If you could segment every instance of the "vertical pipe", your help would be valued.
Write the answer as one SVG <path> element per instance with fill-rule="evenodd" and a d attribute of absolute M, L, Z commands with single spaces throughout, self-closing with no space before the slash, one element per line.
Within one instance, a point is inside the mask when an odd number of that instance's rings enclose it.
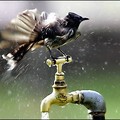
<path fill-rule="evenodd" d="M 92 115 L 91 119 L 92 117 L 92 120 L 105 120 L 105 115 Z"/>

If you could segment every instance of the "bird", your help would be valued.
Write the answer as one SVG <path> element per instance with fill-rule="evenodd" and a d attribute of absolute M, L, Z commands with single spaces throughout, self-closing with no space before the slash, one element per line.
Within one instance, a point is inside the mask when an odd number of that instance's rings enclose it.
<path fill-rule="evenodd" d="M 49 13 L 49 14 L 43 11 L 40 15 L 40 12 L 39 14 L 37 9 L 34 9 L 30 10 L 26 10 L 18 14 L 17 17 L 12 19 L 9 25 L 5 30 L 1 31 L 1 37 L 8 41 L 13 41 L 18 43 L 18 46 L 11 51 L 6 54 L 7 55 L 3 54 L 2 57 L 5 61 L 6 60 L 9 67 L 8 71 L 14 69 L 18 63 L 18 62 L 22 60 L 22 59 L 28 51 L 32 50 L 32 51 L 36 49 L 42 47 L 40 46 L 45 46 L 48 50 L 50 54 L 50 57 L 54 60 L 55 57 L 53 57 L 51 50 L 55 48 L 56 49 L 64 56 L 69 57 L 61 50 L 61 46 L 62 46 L 68 43 L 77 39 L 81 34 L 78 30 L 77 32 L 79 26 L 82 21 L 89 20 L 89 18 L 84 18 L 81 16 L 73 12 L 68 12 L 68 14 L 63 18 L 58 17 L 55 13 Z"/>

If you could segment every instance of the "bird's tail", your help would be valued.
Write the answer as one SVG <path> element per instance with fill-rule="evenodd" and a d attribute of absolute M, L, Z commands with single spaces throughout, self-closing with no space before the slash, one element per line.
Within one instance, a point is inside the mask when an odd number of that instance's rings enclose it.
<path fill-rule="evenodd" d="M 40 18 L 40 16 L 36 9 L 33 10 L 26 10 L 21 13 L 18 14 L 16 18 L 12 19 L 9 25 L 9 27 L 2 31 L 1 32 L 1 37 L 9 43 L 15 42 L 15 43 L 19 44 L 17 48 L 10 52 L 6 55 L 2 55 L 3 59 L 5 59 L 6 60 L 8 65 L 9 65 L 9 69 L 7 70 L 11 70 L 14 69 L 17 64 L 24 56 L 30 49 L 33 50 L 41 46 L 42 42 L 44 41 L 40 40 L 40 44 L 35 41 L 38 35 L 37 31 L 34 30 L 38 22 L 39 24 Z M 0 48 L 2 49 L 7 47 L 6 46 L 10 47 L 10 44 L 6 44 L 6 42 L 3 42 L 3 44 L 0 44 Z"/>
<path fill-rule="evenodd" d="M 16 66 L 17 64 L 24 56 L 29 50 L 33 51 L 34 50 L 37 48 L 39 48 L 44 45 L 44 41 L 42 39 L 40 42 L 34 43 L 35 42 L 30 43 L 26 43 L 19 46 L 12 51 L 10 52 L 6 55 L 2 55 L 2 58 L 6 60 L 8 65 L 9 65 L 8 71 L 13 70 Z"/>
<path fill-rule="evenodd" d="M 29 50 L 31 49 L 34 44 L 35 43 L 30 43 L 28 44 L 23 44 L 19 46 L 12 51 L 10 52 L 6 55 L 2 55 L 2 58 L 6 60 L 8 65 L 9 65 L 8 71 L 12 70 L 16 67 L 17 63 L 21 60 L 28 51 Z"/>

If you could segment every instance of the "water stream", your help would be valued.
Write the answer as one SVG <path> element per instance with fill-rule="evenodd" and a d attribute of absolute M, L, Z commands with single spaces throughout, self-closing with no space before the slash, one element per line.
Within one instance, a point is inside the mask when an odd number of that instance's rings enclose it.
<path fill-rule="evenodd" d="M 47 112 L 42 112 L 41 117 L 41 119 L 49 119 L 49 113 Z"/>

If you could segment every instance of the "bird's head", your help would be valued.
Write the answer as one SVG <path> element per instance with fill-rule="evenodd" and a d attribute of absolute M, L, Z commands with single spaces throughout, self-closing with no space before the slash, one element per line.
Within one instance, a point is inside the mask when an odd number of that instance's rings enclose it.
<path fill-rule="evenodd" d="M 78 28 L 80 23 L 83 21 L 88 20 L 90 19 L 88 18 L 84 18 L 81 16 L 75 13 L 71 12 L 69 12 L 64 19 L 66 22 L 67 20 L 67 26 L 70 27 L 74 27 Z"/>

